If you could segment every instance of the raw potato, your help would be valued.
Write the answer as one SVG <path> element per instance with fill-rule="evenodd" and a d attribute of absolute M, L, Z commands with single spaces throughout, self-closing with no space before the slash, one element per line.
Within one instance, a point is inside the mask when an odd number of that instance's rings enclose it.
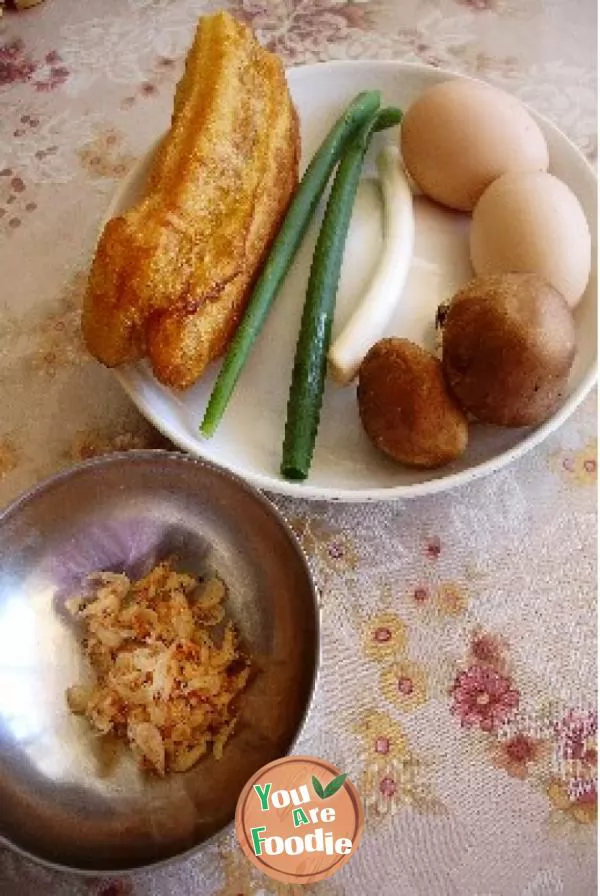
<path fill-rule="evenodd" d="M 360 416 L 367 435 L 377 448 L 401 463 L 416 467 L 435 468 L 450 462 L 460 456 L 466 448 L 468 437 L 468 424 L 465 416 L 449 393 L 444 380 L 441 364 L 433 355 L 406 339 L 388 338 L 379 341 L 370 349 L 359 370 L 358 400 Z"/>
<path fill-rule="evenodd" d="M 534 272 L 543 277 L 562 293 L 571 307 L 576 305 L 584 292 L 589 279 L 591 264 L 591 235 L 585 215 L 578 199 L 568 186 L 551 174 L 542 172 L 507 173 L 497 180 L 485 191 L 474 210 L 470 235 L 470 252 L 472 265 L 477 275 L 508 272 Z"/>
<path fill-rule="evenodd" d="M 438 84 L 425 91 L 409 108 L 404 117 L 401 129 L 401 148 L 406 168 L 422 191 L 432 199 L 457 210 L 471 211 L 484 191 L 496 178 L 508 171 L 535 170 L 546 171 L 549 164 L 548 148 L 541 130 L 522 104 L 514 97 L 480 82 L 464 79 L 456 79 Z"/>
<path fill-rule="evenodd" d="M 572 315 L 563 295 L 536 274 L 514 273 L 476 278 L 453 297 L 445 320 L 443 332 L 443 366 L 447 381 L 462 407 L 481 422 L 513 427 L 537 424 L 551 416 L 564 395 L 575 352 L 575 333 Z"/>

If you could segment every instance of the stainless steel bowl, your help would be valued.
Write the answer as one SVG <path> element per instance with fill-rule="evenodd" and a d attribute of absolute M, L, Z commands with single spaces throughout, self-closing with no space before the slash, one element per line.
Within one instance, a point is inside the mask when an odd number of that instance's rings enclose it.
<path fill-rule="evenodd" d="M 318 662 L 318 610 L 310 572 L 296 541 L 280 515 L 265 498 L 233 476 L 209 464 L 168 452 L 140 451 L 92 460 L 54 477 L 17 500 L 0 518 L 0 839 L 39 861 L 81 872 L 120 872 L 152 865 L 192 851 L 232 820 L 239 792 L 254 770 L 290 751 L 305 718 L 313 692 Z M 189 772 L 156 779 L 138 771 L 125 746 L 116 751 L 91 733 L 86 720 L 72 715 L 65 704 L 65 689 L 80 678 L 86 661 L 64 604 L 91 571 L 113 568 L 137 576 L 173 552 L 181 559 L 181 568 L 198 574 L 215 570 L 229 586 L 228 610 L 261 670 L 243 698 L 238 728 L 219 762 L 208 757 Z"/>

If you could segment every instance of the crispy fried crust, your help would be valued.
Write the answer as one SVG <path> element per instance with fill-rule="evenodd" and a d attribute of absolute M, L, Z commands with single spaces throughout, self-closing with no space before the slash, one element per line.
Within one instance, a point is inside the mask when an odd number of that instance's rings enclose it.
<path fill-rule="evenodd" d="M 97 248 L 84 305 L 83 330 L 88 350 L 109 367 L 149 355 L 156 376 L 168 385 L 184 389 L 200 377 L 208 363 L 222 353 L 232 337 L 265 254 L 279 226 L 298 180 L 299 128 L 282 67 L 277 57 L 260 47 L 249 30 L 223 12 L 201 20 L 176 93 L 171 128 L 157 152 L 149 179 L 148 194 L 136 207 L 108 223 Z"/>

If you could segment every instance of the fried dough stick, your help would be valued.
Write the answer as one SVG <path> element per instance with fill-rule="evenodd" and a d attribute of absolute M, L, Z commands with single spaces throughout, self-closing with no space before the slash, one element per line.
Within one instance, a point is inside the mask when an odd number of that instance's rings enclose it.
<path fill-rule="evenodd" d="M 98 245 L 84 304 L 83 331 L 89 350 L 108 367 L 135 360 L 149 352 L 157 378 L 181 389 L 198 379 L 207 363 L 223 351 L 238 322 L 261 261 L 279 225 L 297 181 L 299 147 L 298 126 L 280 61 L 258 45 L 251 32 L 224 12 L 201 20 L 176 93 L 171 129 L 158 150 L 150 173 L 147 195 L 137 206 L 108 223 Z"/>
<path fill-rule="evenodd" d="M 200 377 L 208 364 L 224 352 L 238 325 L 248 300 L 251 288 L 259 272 L 269 247 L 277 232 L 297 184 L 299 146 L 296 116 L 286 91 L 285 78 L 272 56 L 266 60 L 273 87 L 269 103 L 264 103 L 263 172 L 255 199 L 253 216 L 246 244 L 246 259 L 242 271 L 221 291 L 216 299 L 207 301 L 194 314 L 180 307 L 168 312 L 151 316 L 147 329 L 147 350 L 155 374 L 163 383 L 179 389 L 187 388 Z"/>

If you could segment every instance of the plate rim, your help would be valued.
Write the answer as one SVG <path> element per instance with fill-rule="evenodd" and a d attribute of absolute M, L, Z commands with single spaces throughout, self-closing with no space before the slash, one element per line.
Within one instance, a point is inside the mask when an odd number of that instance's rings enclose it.
<path fill-rule="evenodd" d="M 179 448 L 244 480 L 260 490 L 291 498 L 352 504 L 385 501 L 409 500 L 448 491 L 478 480 L 511 464 L 535 448 L 564 424 L 583 402 L 597 382 L 597 351 L 596 358 L 581 381 L 562 406 L 552 417 L 530 432 L 517 444 L 495 456 L 464 470 L 437 477 L 423 482 L 355 489 L 312 485 L 308 482 L 292 482 L 271 474 L 244 471 L 203 452 L 203 441 L 193 439 L 184 432 L 175 435 L 131 382 L 126 369 L 116 368 L 112 371 L 129 398 L 158 431 Z M 301 80 L 318 72 L 334 70 L 378 67 L 403 71 L 410 70 L 429 78 L 433 73 L 448 79 L 460 79 L 493 86 L 488 81 L 445 68 L 398 60 L 359 59 L 355 60 L 332 60 L 286 67 L 287 79 Z M 135 174 L 162 137 L 164 132 L 156 137 L 113 194 L 99 227 L 99 234 L 114 213 Z M 566 141 L 597 186 L 597 173 L 579 148 L 548 118 L 527 104 L 522 103 L 534 118 L 561 140 Z M 497 88 L 512 96 L 510 92 Z"/>

